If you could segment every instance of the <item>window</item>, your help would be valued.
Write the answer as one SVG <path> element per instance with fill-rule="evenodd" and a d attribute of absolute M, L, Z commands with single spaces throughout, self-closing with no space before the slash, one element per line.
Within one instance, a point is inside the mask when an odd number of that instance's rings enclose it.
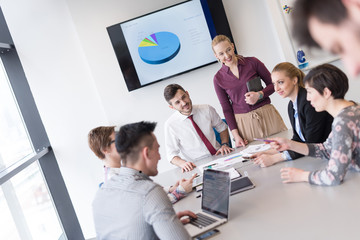
<path fill-rule="evenodd" d="M 78 240 L 84 239 L 81 229 L 67 191 L 55 157 L 43 126 L 18 56 L 7 27 L 4 17 L 0 7 L 0 128 L 0 226 L 2 226 L 0 233 L 0 239 L 74 239 Z"/>
<path fill-rule="evenodd" d="M 63 235 L 63 231 L 53 205 L 45 183 L 41 174 L 41 171 L 37 162 L 34 162 L 15 176 L 6 182 L 2 184 L 0 194 L 0 221 L 1 226 L 7 226 L 0 231 L 0 239 L 6 239 L 10 240 L 15 239 L 37 239 L 41 240 L 58 239 Z"/>
<path fill-rule="evenodd" d="M 1 171 L 8 167 L 16 161 L 34 153 L 32 146 L 31 141 L 28 136 L 27 132 L 23 123 L 21 115 L 19 114 L 18 107 L 14 98 L 2 61 L 0 60 L 0 128 L 0 147 L 0 171 Z"/>

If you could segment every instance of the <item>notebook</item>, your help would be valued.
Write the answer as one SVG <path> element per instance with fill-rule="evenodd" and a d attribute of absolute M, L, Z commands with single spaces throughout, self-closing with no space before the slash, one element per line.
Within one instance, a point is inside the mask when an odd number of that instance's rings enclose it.
<path fill-rule="evenodd" d="M 248 91 L 249 92 L 257 92 L 262 90 L 263 88 L 261 83 L 261 79 L 260 77 L 256 77 L 252 79 L 247 82 L 246 83 Z"/>
<path fill-rule="evenodd" d="M 229 209 L 230 187 L 230 177 L 228 172 L 220 171 L 218 170 L 208 169 L 204 170 L 203 181 L 203 188 L 202 195 L 201 210 L 195 212 L 198 217 L 197 219 L 192 219 L 189 223 L 185 225 L 186 230 L 188 231 L 191 237 L 197 236 L 209 230 L 227 222 L 228 218 Z"/>

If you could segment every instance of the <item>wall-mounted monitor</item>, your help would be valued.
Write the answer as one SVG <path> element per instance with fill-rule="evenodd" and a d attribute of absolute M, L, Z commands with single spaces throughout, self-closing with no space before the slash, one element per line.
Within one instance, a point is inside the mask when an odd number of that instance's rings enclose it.
<path fill-rule="evenodd" d="M 221 0 L 190 0 L 123 22 L 108 27 L 107 30 L 126 83 L 128 90 L 131 91 L 173 76 L 201 67 L 214 63 L 216 59 L 211 48 L 211 44 L 212 38 L 219 34 L 223 34 L 228 36 L 233 41 L 229 25 L 226 16 L 224 8 Z"/>

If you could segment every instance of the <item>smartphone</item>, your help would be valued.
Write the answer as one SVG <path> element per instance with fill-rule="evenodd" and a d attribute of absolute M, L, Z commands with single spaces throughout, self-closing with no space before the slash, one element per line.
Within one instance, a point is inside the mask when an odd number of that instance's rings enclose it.
<path fill-rule="evenodd" d="M 251 180 L 250 181 L 249 177 L 246 176 L 238 179 L 235 179 L 237 180 L 231 182 L 231 191 L 230 195 L 234 195 L 234 194 L 248 190 L 254 188 L 255 186 Z"/>
<path fill-rule="evenodd" d="M 206 232 L 199 236 L 194 239 L 196 240 L 203 240 L 208 239 L 220 233 L 221 232 L 217 229 L 212 229 L 214 230 L 211 230 L 207 232 Z"/>

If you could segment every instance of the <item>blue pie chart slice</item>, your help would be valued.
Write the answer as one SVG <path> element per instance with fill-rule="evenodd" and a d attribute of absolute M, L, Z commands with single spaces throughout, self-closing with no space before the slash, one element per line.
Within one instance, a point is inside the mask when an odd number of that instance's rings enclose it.
<path fill-rule="evenodd" d="M 140 58 L 146 63 L 151 64 L 161 64 L 169 61 L 177 55 L 180 50 L 180 42 L 178 37 L 174 34 L 170 32 L 158 32 L 145 37 L 139 45 L 138 50 Z"/>

